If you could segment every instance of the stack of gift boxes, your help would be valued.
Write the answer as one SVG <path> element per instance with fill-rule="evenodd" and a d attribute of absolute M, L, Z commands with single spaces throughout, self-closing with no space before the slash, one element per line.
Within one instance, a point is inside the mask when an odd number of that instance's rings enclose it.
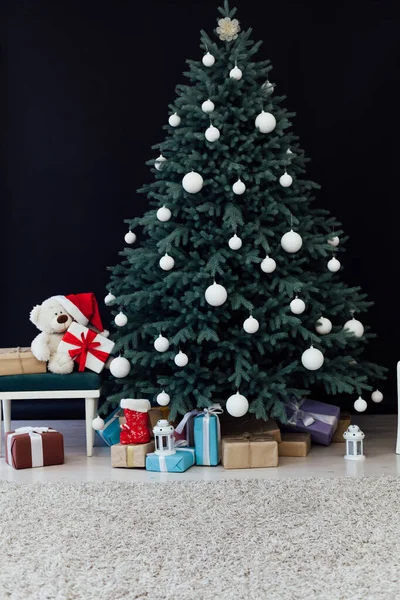
<path fill-rule="evenodd" d="M 221 463 L 225 469 L 265 468 L 278 466 L 280 457 L 307 457 L 313 443 L 327 446 L 333 442 L 344 442 L 343 433 L 350 424 L 350 416 L 347 412 L 341 415 L 338 407 L 311 400 L 306 400 L 299 403 L 293 401 L 287 405 L 288 423 L 279 425 L 272 419 L 265 421 L 256 419 L 250 415 L 239 418 L 233 418 L 223 411 L 219 405 L 215 405 L 201 411 L 197 410 L 190 411 L 179 420 L 171 424 L 168 420 L 169 412 L 167 407 L 155 407 L 148 409 L 148 425 L 152 436 L 150 440 L 140 444 L 130 444 L 119 435 L 126 422 L 125 417 L 121 416 L 121 410 L 117 409 L 106 420 L 105 427 L 99 434 L 107 444 L 111 446 L 111 459 L 112 467 L 132 468 L 141 467 L 150 471 L 183 472 L 194 465 L 203 466 L 215 466 Z M 159 440 L 173 440 L 168 443 Z"/>

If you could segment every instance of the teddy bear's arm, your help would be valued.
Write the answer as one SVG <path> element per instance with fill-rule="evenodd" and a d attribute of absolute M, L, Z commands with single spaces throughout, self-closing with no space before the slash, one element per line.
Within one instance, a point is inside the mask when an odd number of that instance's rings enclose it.
<path fill-rule="evenodd" d="M 42 332 L 32 341 L 31 348 L 33 355 L 40 361 L 46 361 L 50 360 L 50 351 L 48 334 Z"/>

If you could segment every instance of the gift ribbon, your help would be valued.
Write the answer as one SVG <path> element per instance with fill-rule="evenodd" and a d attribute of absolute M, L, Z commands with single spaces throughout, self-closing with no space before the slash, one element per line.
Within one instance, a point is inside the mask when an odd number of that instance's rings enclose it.
<path fill-rule="evenodd" d="M 180 422 L 175 429 L 175 432 L 180 435 L 183 431 L 184 429 L 187 425 L 190 418 L 200 413 L 201 412 L 196 409 L 193 410 L 186 413 L 185 414 Z M 187 429 L 186 435 L 186 439 L 189 444 L 189 432 Z"/>
<path fill-rule="evenodd" d="M 168 472 L 168 468 L 166 460 L 166 456 L 174 456 L 170 454 L 166 455 L 153 453 L 151 455 L 157 456 L 159 460 L 160 473 L 161 472 Z M 187 452 L 191 452 L 193 456 L 195 452 L 193 448 L 182 447 L 188 443 L 184 440 L 180 440 L 180 441 L 175 442 L 174 446 L 181 451 Z"/>
<path fill-rule="evenodd" d="M 247 442 L 247 454 L 246 452 L 247 459 L 246 468 L 252 468 L 253 460 L 252 447 L 251 442 L 259 442 L 274 441 L 273 437 L 267 434 L 255 434 L 244 432 L 243 434 L 235 436 L 230 436 L 224 437 L 224 441 L 234 442 L 234 443 L 238 441 L 243 442 Z"/>
<path fill-rule="evenodd" d="M 29 434 L 30 438 L 31 446 L 32 468 L 36 467 L 40 467 L 44 465 L 43 450 L 43 443 L 42 434 L 56 430 L 46 427 L 22 427 L 16 429 L 13 433 L 8 435 L 7 440 L 7 449 L 8 461 L 14 462 L 11 453 L 12 442 L 14 438 L 20 435 Z"/>
<path fill-rule="evenodd" d="M 304 424 L 307 428 L 315 422 L 313 421 L 319 421 L 332 426 L 335 430 L 338 425 L 338 418 L 332 415 L 327 415 L 305 411 L 301 410 L 301 407 L 305 401 L 305 399 L 301 399 L 300 401 L 293 399 L 286 402 L 287 406 L 294 411 L 290 418 L 288 420 L 288 424 L 292 425 L 296 425 L 298 420 L 302 420 Z"/>
<path fill-rule="evenodd" d="M 199 414 L 203 417 L 203 451 L 202 464 L 208 467 L 211 463 L 210 452 L 210 421 L 212 416 L 215 416 L 217 421 L 217 432 L 218 440 L 217 438 L 218 450 L 218 459 L 220 456 L 220 442 L 221 438 L 220 425 L 218 415 L 223 413 L 223 410 L 219 404 L 216 404 L 209 407 L 204 408 L 204 412 Z"/>
<path fill-rule="evenodd" d="M 94 341 L 98 334 L 91 330 L 86 331 L 88 332 L 81 332 L 81 339 L 80 339 L 68 331 L 65 334 L 62 341 L 68 344 L 78 346 L 77 348 L 71 349 L 68 352 L 71 358 L 75 360 L 79 358 L 79 372 L 84 372 L 88 354 L 91 354 L 102 362 L 105 363 L 109 355 L 108 353 L 97 349 L 102 343 Z"/>

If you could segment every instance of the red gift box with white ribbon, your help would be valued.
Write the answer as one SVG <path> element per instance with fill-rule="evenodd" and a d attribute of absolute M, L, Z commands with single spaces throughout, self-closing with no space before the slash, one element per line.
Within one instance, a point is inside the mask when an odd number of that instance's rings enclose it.
<path fill-rule="evenodd" d="M 108 358 L 116 344 L 104 336 L 93 331 L 73 321 L 59 344 L 58 351 L 69 354 L 79 365 L 79 371 L 82 372 L 86 368 L 98 373 L 102 371 Z"/>

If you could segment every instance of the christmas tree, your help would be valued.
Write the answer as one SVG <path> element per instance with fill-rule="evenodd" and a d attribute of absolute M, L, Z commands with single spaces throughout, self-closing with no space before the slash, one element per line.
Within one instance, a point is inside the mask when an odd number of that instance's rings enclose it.
<path fill-rule="evenodd" d="M 236 417 L 248 410 L 258 418 L 277 417 L 285 420 L 284 401 L 293 396 L 299 398 L 317 384 L 324 387 L 328 394 L 360 394 L 383 376 L 384 369 L 359 358 L 371 334 L 358 318 L 371 305 L 358 287 L 348 287 L 341 279 L 339 258 L 345 241 L 340 223 L 327 212 L 312 205 L 318 186 L 305 177 L 307 160 L 290 123 L 294 115 L 287 111 L 269 78 L 270 61 L 254 59 L 262 44 L 252 42 L 250 29 L 244 31 L 226 1 L 213 38 L 201 32 L 202 58 L 188 61 L 187 84 L 177 86 L 164 141 L 153 147 L 162 153 L 149 162 L 155 179 L 138 191 L 148 197 L 150 209 L 141 217 L 126 221 L 130 227 L 124 241 L 135 246 L 123 249 L 121 263 L 113 267 L 106 303 L 112 306 L 116 327 L 114 337 L 120 357 L 111 364 L 116 389 L 107 400 L 115 406 L 122 397 L 144 398 L 170 405 L 171 417 L 218 402 Z M 139 244 L 135 235 L 139 230 L 142 240 Z"/>

